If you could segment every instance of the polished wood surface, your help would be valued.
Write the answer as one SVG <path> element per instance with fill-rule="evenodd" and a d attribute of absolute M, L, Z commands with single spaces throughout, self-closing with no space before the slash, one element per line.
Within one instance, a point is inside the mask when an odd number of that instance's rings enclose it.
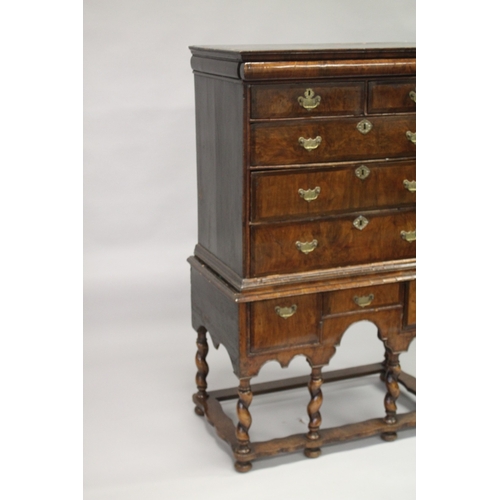
<path fill-rule="evenodd" d="M 358 163 L 351 166 L 341 166 L 332 168 L 309 170 L 287 170 L 283 172 L 256 172 L 251 174 L 252 196 L 252 221 L 285 220 L 327 215 L 342 212 L 380 208 L 411 206 L 415 204 L 416 194 L 408 190 L 404 184 L 405 180 L 416 181 L 415 160 L 374 163 Z M 308 202 L 300 195 L 299 190 L 313 190 L 319 188 L 320 191 L 316 199 Z M 355 172 L 363 165 L 370 170 L 367 178 L 360 179 Z"/>
<path fill-rule="evenodd" d="M 401 283 L 390 283 L 392 284 L 365 287 L 343 290 L 328 293 L 323 295 L 323 316 L 338 314 L 354 311 L 361 312 L 376 308 L 382 306 L 401 304 Z M 371 297 L 372 297 L 367 305 L 361 306 L 357 303 L 355 299 L 361 297 Z"/>
<path fill-rule="evenodd" d="M 262 225 L 252 227 L 252 244 L 253 248 L 251 274 L 257 276 L 280 273 L 292 273 L 298 269 L 306 271 L 373 262 L 386 261 L 416 257 L 416 243 L 402 240 L 401 231 L 414 231 L 416 227 L 415 222 L 415 213 L 412 209 L 407 211 L 367 212 L 339 216 L 330 220 Z M 303 254 L 297 247 L 296 242 L 311 242 L 317 240 L 317 246 L 311 253 Z M 358 230 L 352 223 L 360 216 L 365 217 L 369 222 L 363 230 Z"/>
<path fill-rule="evenodd" d="M 301 122 L 278 122 L 252 124 L 251 155 L 251 164 L 255 166 L 268 165 L 278 166 L 292 164 L 324 163 L 337 161 L 407 157 L 415 157 L 415 145 L 405 137 L 407 131 L 416 132 L 416 120 L 414 115 L 393 115 L 395 116 L 369 117 L 374 128 L 366 134 L 360 133 L 357 127 L 361 117 Z M 308 151 L 300 145 L 299 138 L 316 138 L 321 136 L 321 142 L 315 150 Z"/>
<path fill-rule="evenodd" d="M 398 355 L 407 350 L 416 333 L 416 240 L 416 147 L 406 133 L 416 133 L 415 47 L 411 44 L 354 44 L 352 45 L 191 47 L 196 100 L 199 238 L 191 264 L 192 326 L 197 331 L 195 412 L 215 426 L 218 435 L 232 446 L 237 472 L 249 472 L 255 459 L 300 450 L 309 458 L 318 458 L 324 445 L 378 434 L 387 442 L 395 439 L 399 430 L 415 426 L 415 411 L 401 415 L 396 407 L 402 386 L 415 394 L 415 379 L 402 372 Z M 380 418 L 330 429 L 322 428 L 323 384 L 330 381 L 379 373 L 385 396 L 380 403 Z M 252 401 L 261 393 L 285 390 L 299 384 L 310 394 L 304 408 L 308 419 L 307 432 L 259 443 L 252 442 Z M 384 348 L 384 362 L 331 374 L 324 372 L 352 324 L 361 321 L 373 322 Z M 208 333 L 215 346 L 224 345 L 239 383 L 236 389 L 209 391 Z M 304 356 L 310 366 L 310 376 L 287 382 L 252 384 L 265 362 L 276 361 L 284 368 L 297 356 Z M 236 399 L 236 423 L 224 414 L 218 401 Z"/>
<path fill-rule="evenodd" d="M 264 301 L 258 301 L 250 304 L 250 350 L 254 352 L 272 348 L 308 344 L 319 344 L 319 324 L 321 312 L 321 296 L 314 294 L 310 294 Z M 276 312 L 276 308 L 289 308 L 293 306 L 297 309 L 291 317 L 283 318 Z"/>
<path fill-rule="evenodd" d="M 307 86 L 302 83 L 273 85 L 252 85 L 251 90 L 251 118 L 256 119 L 285 118 L 306 117 L 341 115 L 360 115 L 364 112 L 365 92 L 365 85 L 363 81 L 343 83 L 323 83 Z M 309 88 L 314 92 L 314 97 L 320 97 L 319 102 L 314 109 L 305 109 L 298 100 L 304 96 Z"/>
<path fill-rule="evenodd" d="M 416 102 L 410 97 L 410 92 L 416 92 L 416 81 L 414 78 L 406 80 L 372 81 L 368 83 L 368 113 L 395 113 L 402 112 L 407 113 L 416 111 Z"/>

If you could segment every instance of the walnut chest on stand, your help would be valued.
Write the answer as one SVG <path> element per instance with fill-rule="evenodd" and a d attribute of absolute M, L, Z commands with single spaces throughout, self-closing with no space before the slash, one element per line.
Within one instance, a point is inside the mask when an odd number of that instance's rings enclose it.
<path fill-rule="evenodd" d="M 255 459 L 301 450 L 310 458 L 320 455 L 321 446 L 378 434 L 387 441 L 395 440 L 397 431 L 416 426 L 416 412 L 398 414 L 396 404 L 401 384 L 415 394 L 415 378 L 401 371 L 398 357 L 415 337 L 416 261 L 415 197 L 416 119 L 416 53 L 414 45 L 389 44 L 381 45 L 360 44 L 352 45 L 190 47 L 195 80 L 199 237 L 191 263 L 192 323 L 197 335 L 195 412 L 206 417 L 232 449 L 237 471 L 248 471 Z M 378 418 L 333 428 L 321 428 L 322 383 L 379 373 L 387 389 Z M 251 402 L 255 395 L 302 386 L 310 390 L 308 433 L 254 443 L 250 440 Z M 375 323 L 386 357 L 380 363 L 323 373 L 348 327 L 361 319 Z M 207 330 L 215 346 L 225 345 L 239 383 L 238 388 L 207 392 Z M 304 355 L 311 367 L 311 376 L 250 386 L 265 361 L 276 360 L 285 368 L 296 355 Z M 220 401 L 235 398 L 238 421 L 236 427 L 223 411 Z"/>

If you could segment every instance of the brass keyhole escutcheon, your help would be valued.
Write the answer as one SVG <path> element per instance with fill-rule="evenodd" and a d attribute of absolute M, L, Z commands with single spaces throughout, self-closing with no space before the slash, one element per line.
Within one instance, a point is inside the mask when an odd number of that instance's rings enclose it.
<path fill-rule="evenodd" d="M 315 93 L 312 88 L 308 88 L 304 93 L 304 97 L 302 96 L 298 97 L 298 101 L 301 106 L 305 109 L 309 111 L 316 108 L 320 104 L 321 98 L 318 94 L 315 97 Z"/>
<path fill-rule="evenodd" d="M 371 131 L 373 127 L 373 124 L 368 120 L 364 119 L 357 124 L 357 128 L 359 132 L 365 135 Z"/>
<path fill-rule="evenodd" d="M 364 180 L 369 176 L 371 172 L 369 168 L 367 166 L 363 165 L 362 165 L 355 170 L 355 174 L 359 179 Z"/>
<path fill-rule="evenodd" d="M 353 225 L 356 229 L 361 230 L 362 230 L 368 225 L 369 221 L 363 216 L 359 216 L 353 221 Z"/>

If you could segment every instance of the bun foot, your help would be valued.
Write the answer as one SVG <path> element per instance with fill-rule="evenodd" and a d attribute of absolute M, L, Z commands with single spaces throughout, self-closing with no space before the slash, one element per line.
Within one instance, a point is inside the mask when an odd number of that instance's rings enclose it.
<path fill-rule="evenodd" d="M 305 448 L 304 451 L 304 455 L 309 458 L 316 458 L 320 456 L 321 454 L 321 449 L 319 448 Z"/>
<path fill-rule="evenodd" d="M 250 462 L 244 462 L 236 461 L 234 465 L 235 469 L 239 472 L 242 473 L 250 471 L 252 468 L 252 463 Z"/>
<path fill-rule="evenodd" d="M 383 432 L 385 433 L 381 433 L 381 439 L 385 441 L 390 442 L 395 441 L 397 438 L 397 433 L 395 432 Z"/>
<path fill-rule="evenodd" d="M 204 416 L 205 414 L 204 410 L 198 406 L 195 406 L 194 411 L 198 416 Z"/>

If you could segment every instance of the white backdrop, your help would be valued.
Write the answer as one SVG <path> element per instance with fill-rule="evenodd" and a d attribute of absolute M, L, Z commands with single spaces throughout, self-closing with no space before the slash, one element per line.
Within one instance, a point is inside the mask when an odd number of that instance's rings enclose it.
<path fill-rule="evenodd" d="M 415 41 L 415 0 L 307 0 L 232 0 L 186 0 L 179 2 L 152 0 L 84 0 L 84 475 L 85 499 L 102 499 L 257 498 L 301 498 L 313 490 L 316 498 L 364 499 L 414 498 L 414 432 L 401 433 L 401 440 L 391 444 L 375 440 L 327 450 L 321 458 L 310 461 L 297 456 L 258 462 L 251 473 L 243 476 L 233 472 L 228 450 L 217 442 L 210 427 L 194 415 L 190 398 L 194 388 L 195 332 L 190 328 L 189 269 L 186 260 L 196 244 L 196 205 L 194 95 L 188 45 Z M 330 366 L 339 367 L 381 360 L 382 350 L 371 324 L 359 324 L 350 329 Z M 308 395 L 298 392 L 289 413 L 281 415 L 276 407 L 265 413 L 272 400 L 252 404 L 255 412 L 251 436 L 288 430 L 300 425 Z M 374 400 L 370 399 L 375 383 L 369 392 L 360 384 L 344 384 L 338 392 L 347 394 L 331 411 L 347 418 L 349 405 L 358 401 L 357 414 L 383 409 L 383 390 L 376 387 Z M 223 348 L 209 353 L 209 387 L 227 387 L 237 383 Z M 267 364 L 258 380 L 309 372 L 303 358 L 295 359 L 287 370 Z M 415 347 L 402 357 L 403 370 L 415 373 Z"/>

